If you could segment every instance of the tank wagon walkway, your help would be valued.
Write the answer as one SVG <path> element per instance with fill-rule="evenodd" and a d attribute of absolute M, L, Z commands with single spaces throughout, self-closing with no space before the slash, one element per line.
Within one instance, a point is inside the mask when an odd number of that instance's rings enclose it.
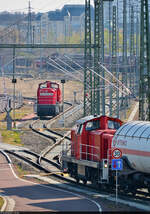
<path fill-rule="evenodd" d="M 11 209 L 7 210 L 7 205 L 6 207 L 6 211 L 99 211 L 98 207 L 96 204 L 89 200 L 83 197 L 73 193 L 53 187 L 52 188 L 52 184 L 46 185 L 37 184 L 29 181 L 26 181 L 17 177 L 13 170 L 13 168 L 10 163 L 9 165 L 5 158 L 1 153 L 0 155 L 0 169 L 1 173 L 0 180 L 0 194 L 4 195 L 9 197 L 13 203 L 12 204 Z"/>

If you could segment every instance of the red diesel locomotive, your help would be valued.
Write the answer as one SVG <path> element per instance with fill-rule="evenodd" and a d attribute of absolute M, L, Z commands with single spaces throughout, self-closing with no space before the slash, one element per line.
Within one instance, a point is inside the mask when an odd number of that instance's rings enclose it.
<path fill-rule="evenodd" d="M 71 130 L 71 147 L 70 149 L 69 144 L 65 143 L 62 150 L 62 169 L 70 174 L 71 177 L 75 178 L 78 183 L 80 179 L 86 184 L 88 180 L 95 185 L 99 185 L 101 187 L 105 187 L 114 188 L 116 183 L 116 174 L 115 170 L 112 170 L 112 151 L 116 148 L 122 150 L 123 170 L 118 171 L 118 183 L 120 190 L 126 192 L 130 192 L 135 195 L 138 188 L 147 188 L 150 194 L 150 168 L 149 164 L 150 158 L 150 122 L 140 121 L 134 121 L 123 124 L 122 120 L 105 116 L 87 116 L 77 121 L 76 127 Z"/>
<path fill-rule="evenodd" d="M 105 116 L 96 117 L 92 116 L 88 116 L 77 121 L 76 128 L 72 129 L 71 134 L 71 155 L 66 154 L 67 148 L 63 152 L 62 158 L 64 167 L 68 169 L 69 174 L 73 177 L 78 181 L 81 180 L 85 183 L 90 180 L 92 183 L 101 182 L 108 182 L 108 166 L 108 162 L 111 161 L 111 144 L 114 134 L 118 128 L 122 125 L 122 121 L 118 119 Z"/>
<path fill-rule="evenodd" d="M 60 111 L 62 111 L 61 91 L 59 87 L 59 84 L 54 82 L 47 81 L 43 83 L 41 83 L 39 84 L 37 92 L 37 115 L 41 117 L 44 116 L 54 116 L 58 114 L 59 114 Z"/>

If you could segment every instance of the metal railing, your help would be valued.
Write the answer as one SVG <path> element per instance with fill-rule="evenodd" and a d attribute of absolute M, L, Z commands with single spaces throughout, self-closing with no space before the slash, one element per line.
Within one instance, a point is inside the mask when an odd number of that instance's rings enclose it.
<path fill-rule="evenodd" d="M 74 142 L 72 142 L 72 147 L 71 144 L 66 142 L 62 144 L 62 154 L 64 155 L 76 157 L 77 153 L 78 154 L 80 158 L 78 159 L 83 160 L 98 161 L 100 158 L 99 153 L 100 155 L 100 149 L 99 147 L 85 144 L 80 144 L 79 152 L 78 150 L 77 152 L 78 147 L 74 145 L 78 145 Z"/>

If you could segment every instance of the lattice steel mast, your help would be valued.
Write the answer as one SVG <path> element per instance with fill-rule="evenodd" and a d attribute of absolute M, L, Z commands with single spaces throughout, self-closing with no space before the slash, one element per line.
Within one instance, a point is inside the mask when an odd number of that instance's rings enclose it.
<path fill-rule="evenodd" d="M 126 0 L 123 0 L 123 64 L 124 66 L 122 76 L 122 83 L 127 86 L 127 68 L 126 70 L 127 62 L 127 4 Z M 122 93 L 122 107 L 124 110 L 124 115 L 126 119 L 126 108 L 128 104 L 127 96 L 124 97 Z"/>
<path fill-rule="evenodd" d="M 91 68 L 92 59 L 91 54 L 91 17 L 90 4 L 90 0 L 85 0 L 85 54 L 84 52 L 85 57 L 84 80 L 84 115 L 88 115 L 92 114 L 92 89 L 92 72 L 88 69 Z"/>
<path fill-rule="evenodd" d="M 94 71 L 99 74 L 99 67 L 98 63 L 99 59 L 99 48 L 100 40 L 99 42 L 100 26 L 100 15 L 99 11 L 100 5 L 100 1 L 98 0 L 94 0 L 95 13 L 94 20 L 94 46 L 95 44 L 94 53 Z M 94 83 L 93 102 L 92 114 L 99 114 L 100 112 L 100 79 L 95 73 L 94 75 Z"/>
<path fill-rule="evenodd" d="M 140 47 L 139 42 L 139 35 L 140 31 L 139 28 L 139 24 L 138 9 L 136 12 L 136 17 L 137 15 L 136 20 L 136 72 L 135 87 L 135 95 L 138 96 L 139 94 L 139 54 L 140 56 L 139 49 L 139 45 Z"/>
<path fill-rule="evenodd" d="M 103 4 L 104 0 L 101 0 L 100 1 L 100 6 L 99 10 L 100 16 L 100 32 L 99 36 L 100 44 L 99 54 L 100 58 L 99 56 L 99 60 L 102 64 L 104 61 L 104 23 Z M 106 105 L 105 100 L 105 82 L 104 77 L 105 79 L 105 73 L 104 68 L 103 70 L 100 66 L 100 72 L 103 78 L 100 82 L 100 83 L 102 86 L 102 90 L 100 99 L 100 103 L 101 109 L 100 113 L 102 113 L 102 115 L 105 115 L 105 103 Z M 108 0 L 105 0 L 106 1 Z"/>
<path fill-rule="evenodd" d="M 141 20 L 140 39 L 140 77 L 139 96 L 139 119 L 142 120 L 150 120 L 150 49 L 149 22 L 149 15 L 148 4 L 148 0 L 141 0 Z"/>
<path fill-rule="evenodd" d="M 105 78 L 105 74 L 104 69 L 101 68 L 101 66 L 99 66 L 98 62 L 103 63 L 104 61 L 104 24 L 103 5 L 103 1 L 105 0 L 96 0 L 94 1 L 95 5 L 95 21 L 94 28 L 95 26 L 94 33 L 94 42 L 95 46 L 94 51 L 94 69 L 96 73 L 102 75 L 103 78 Z M 94 90 L 93 109 L 94 109 L 93 112 L 95 114 L 101 114 L 105 115 L 105 80 L 98 77 L 98 75 L 94 75 Z"/>
<path fill-rule="evenodd" d="M 116 23 L 117 25 L 116 20 L 116 6 L 113 6 L 113 15 L 112 19 L 113 17 L 112 24 L 112 73 L 117 79 L 117 71 L 116 67 L 117 63 L 117 34 Z M 110 116 L 114 116 L 115 115 L 116 117 L 117 111 L 117 93 L 118 89 L 114 88 L 112 90 L 113 94 L 112 92 L 112 109 Z M 118 84 L 115 79 L 112 79 L 112 81 L 115 85 L 119 85 Z"/>
<path fill-rule="evenodd" d="M 117 79 L 119 79 L 119 72 L 120 74 L 119 69 L 119 3 L 118 1 L 120 0 L 117 0 L 117 12 L 116 17 L 117 15 L 116 20 L 117 29 L 116 27 L 117 30 L 116 35 L 117 33 L 116 38 L 117 36 L 117 42 L 116 46 L 117 52 L 116 57 L 117 55 L 117 62 L 116 60 L 117 64 L 116 71 L 117 72 L 116 77 L 117 75 Z M 120 115 L 120 94 L 118 89 L 117 91 L 117 108 L 116 113 L 118 119 Z"/>
<path fill-rule="evenodd" d="M 112 40 L 112 34 L 111 30 L 112 30 L 111 24 L 112 18 L 111 20 L 112 16 L 111 18 L 112 3 L 110 1 L 109 3 L 109 69 L 112 73 L 112 44 L 111 46 L 112 42 L 111 44 Z M 110 85 L 109 92 L 109 115 L 112 116 L 112 105 L 113 107 L 112 101 L 112 97 L 113 89 Z"/>
<path fill-rule="evenodd" d="M 129 80 L 130 85 L 129 86 L 133 93 L 134 95 L 135 93 L 135 47 L 134 42 L 135 44 L 134 37 L 134 12 L 133 5 L 131 5 L 131 16 L 130 31 L 130 73 L 129 77 L 130 81 Z"/>

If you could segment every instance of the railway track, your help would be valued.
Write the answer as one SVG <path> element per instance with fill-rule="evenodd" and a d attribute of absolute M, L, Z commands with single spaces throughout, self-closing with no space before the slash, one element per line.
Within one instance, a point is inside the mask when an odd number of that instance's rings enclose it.
<path fill-rule="evenodd" d="M 146 203 L 150 201 L 150 198 L 148 192 L 143 191 L 139 190 L 139 192 L 138 190 L 135 197 L 135 195 L 131 195 L 131 193 L 125 194 L 122 192 L 120 192 L 120 196 L 123 197 L 127 197 L 128 199 L 128 196 L 131 200 L 135 199 L 133 200 L 142 200 L 143 197 L 145 202 L 146 200 Z M 49 155 L 46 157 L 50 158 L 50 157 L 49 153 L 53 151 L 53 148 L 57 147 L 57 141 L 56 139 L 54 140 L 55 142 L 53 146 L 52 145 L 50 149 L 46 151 L 43 155 Z M 62 135 L 61 135 L 49 129 L 48 126 L 50 126 L 48 122 L 46 125 L 44 123 L 44 128 L 48 131 L 53 134 L 55 134 L 55 139 L 56 137 L 56 136 L 60 135 L 62 137 L 64 136 Z M 59 141 L 58 140 L 58 145 L 60 145 Z M 89 187 L 90 186 L 91 189 L 91 183 L 90 185 L 88 184 Z M 114 193 L 115 190 L 111 191 Z M 110 193 L 109 190 L 108 193 Z M 70 178 L 69 181 L 70 183 Z M 106 189 L 105 191 L 107 192 Z M 72 182 L 72 179 L 71 180 Z M 93 187 L 92 188 L 93 190 Z"/>
<path fill-rule="evenodd" d="M 5 153 L 10 154 L 21 160 L 22 160 L 27 163 L 40 170 L 40 175 L 43 176 L 49 176 L 56 181 L 64 184 L 64 183 L 70 186 L 85 190 L 90 191 L 92 192 L 93 190 L 99 194 L 106 194 L 110 197 L 114 197 L 115 199 L 115 189 L 110 191 L 109 190 L 109 189 L 104 188 L 98 189 L 98 185 L 97 187 L 93 187 L 92 184 L 88 183 L 86 185 L 82 183 L 77 183 L 71 178 L 63 176 L 64 175 L 60 170 L 58 165 L 46 158 L 42 157 L 40 157 L 40 155 L 29 151 L 23 150 L 19 152 L 20 151 L 10 151 L 6 150 L 3 152 L 7 152 Z M 132 197 L 134 196 L 130 194 L 126 194 L 122 192 L 118 192 L 118 194 L 119 198 L 124 200 L 132 202 L 141 203 L 142 205 L 146 205 L 149 206 L 150 200 L 150 198 L 147 193 L 143 191 L 138 191 L 136 196 Z M 54 166 L 55 166 L 56 171 L 52 171 L 53 167 Z M 41 166 L 41 161 L 40 159 L 40 163 L 38 163 L 40 158 L 41 160 L 42 158 L 42 164 Z"/>
<path fill-rule="evenodd" d="M 50 176 L 54 179 L 58 179 L 56 180 L 60 181 L 74 184 L 75 186 L 76 182 L 71 179 L 69 179 L 63 176 L 63 172 L 61 171 L 60 170 L 60 165 L 56 164 L 55 162 L 48 159 L 36 153 L 26 150 L 16 151 L 4 150 L 4 154 L 5 153 L 12 155 L 16 158 L 23 161 L 33 167 L 39 170 L 40 171 L 40 175 L 46 176 Z"/>
<path fill-rule="evenodd" d="M 54 159 L 58 161 L 59 159 L 59 154 L 60 154 L 62 149 L 61 146 L 62 142 L 65 140 L 66 140 L 70 141 L 69 134 L 70 136 L 70 131 L 67 132 L 62 129 L 61 130 L 59 134 L 57 130 L 57 132 L 48 127 L 48 125 L 50 126 L 58 120 L 63 114 L 63 112 L 55 117 L 50 119 L 51 120 L 47 122 L 39 120 L 39 119 L 31 123 L 29 127 L 30 127 L 32 131 L 36 132 L 36 133 L 45 137 L 53 141 L 52 146 L 50 146 L 43 151 L 41 153 L 43 157 L 47 155 L 50 160 L 54 160 Z M 65 114 L 72 110 L 74 108 L 72 105 L 71 107 L 65 110 L 64 113 Z M 40 129 L 39 126 L 39 122 L 40 124 Z"/>
<path fill-rule="evenodd" d="M 59 161 L 58 157 L 57 159 L 54 158 L 60 153 L 61 149 L 57 147 L 60 146 L 64 140 L 71 140 L 68 136 L 70 132 L 66 133 L 66 130 L 60 131 L 64 133 L 59 133 L 51 129 L 51 125 L 57 121 L 62 115 L 62 113 L 54 118 L 52 118 L 48 121 L 43 121 L 39 120 L 33 121 L 30 127 L 33 131 L 43 136 L 52 140 L 53 142 L 54 143 L 39 154 L 33 153 L 34 152 L 24 150 L 20 151 L 9 151 L 5 150 L 7 153 L 17 157 L 18 158 L 24 161 L 34 167 L 40 170 L 42 176 L 51 176 L 52 178 L 64 183 L 64 182 L 77 187 L 90 189 L 92 192 L 94 188 L 94 191 L 98 189 L 98 187 L 93 187 L 92 184 L 88 183 L 85 185 L 82 183 L 77 184 L 75 180 L 73 178 L 67 177 L 67 178 L 62 175 L 65 175 L 61 172 L 60 167 Z M 138 201 L 142 203 L 148 204 L 150 201 L 150 197 L 148 193 L 144 191 L 139 190 L 136 195 L 136 196 L 131 195 L 130 193 L 128 194 L 124 194 L 123 192 L 119 192 L 119 197 L 124 199 L 125 200 Z M 99 193 L 100 192 L 106 194 L 114 195 L 115 194 L 115 190 L 114 188 L 111 192 L 106 189 L 101 189 L 97 192 Z M 71 107 L 65 111 L 68 115 L 70 110 L 72 111 L 73 107 Z M 39 128 L 39 123 L 41 124 Z M 54 159 L 57 160 L 55 162 Z"/>

